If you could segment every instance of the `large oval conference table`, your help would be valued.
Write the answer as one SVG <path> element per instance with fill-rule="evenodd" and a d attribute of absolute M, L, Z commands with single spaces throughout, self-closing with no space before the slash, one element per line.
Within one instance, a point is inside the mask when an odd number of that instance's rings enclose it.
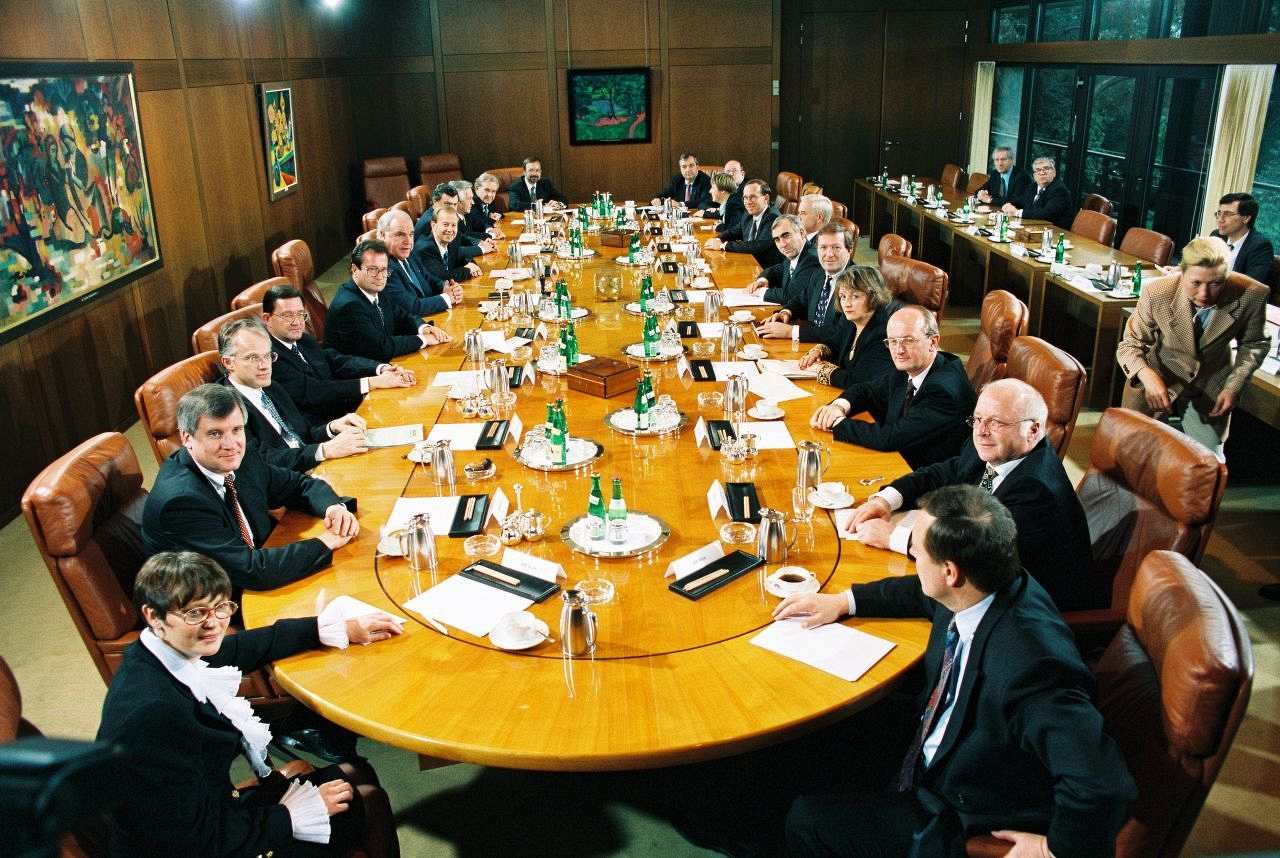
<path fill-rule="evenodd" d="M 651 363 L 658 394 L 671 394 L 689 422 L 678 434 L 642 439 L 616 432 L 603 421 L 607 412 L 631 405 L 631 392 L 607 400 L 569 390 L 565 378 L 540 374 L 536 384 L 519 387 L 515 409 L 526 428 L 543 421 L 549 400 L 565 397 L 570 433 L 603 444 L 603 457 L 576 472 L 535 472 L 514 459 L 510 439 L 501 451 L 454 453 L 459 477 L 455 492 L 437 488 L 429 468 L 406 460 L 407 447 L 393 447 L 323 464 L 316 469 L 341 493 L 358 497 L 361 534 L 334 554 L 333 566 L 284 588 L 243 594 L 245 625 L 257 628 L 281 618 L 313 614 L 331 599 L 344 593 L 408 619 L 403 636 L 376 645 L 302 654 L 276 663 L 275 678 L 288 692 L 325 717 L 366 737 L 418 753 L 426 767 L 452 761 L 531 770 L 589 771 L 650 768 L 722 757 L 783 741 L 845 717 L 882 697 L 922 656 L 928 633 L 925 621 L 848 619 L 843 622 L 896 644 L 891 651 L 854 683 L 752 644 L 779 600 L 764 590 L 764 576 L 778 567 L 760 567 L 694 602 L 670 591 L 664 573 L 669 562 L 717 538 L 724 516 L 712 521 L 705 496 L 712 481 L 755 481 L 762 505 L 790 512 L 797 457 L 794 449 L 764 450 L 744 464 L 728 465 L 710 446 L 697 446 L 692 428 L 698 417 L 721 419 L 720 410 L 699 412 L 697 393 L 725 386 L 678 376 L 675 363 Z M 563 659 L 558 641 L 511 653 L 452 627 L 444 636 L 403 605 L 415 592 L 406 559 L 378 555 L 379 532 L 398 498 L 503 491 L 513 503 L 515 483 L 523 485 L 523 503 L 549 516 L 546 538 L 513 547 L 564 565 L 566 589 L 583 578 L 603 576 L 616 586 L 613 601 L 597 607 L 598 637 L 594 656 Z M 465 284 L 466 303 L 435 319 L 454 340 L 399 359 L 418 376 L 413 388 L 371 391 L 359 410 L 371 427 L 463 422 L 459 404 L 431 382 L 435 372 L 463 369 L 463 332 L 489 326 L 476 307 L 495 283 L 487 272 L 507 265 L 506 242 L 479 261 L 486 274 Z M 557 261 L 577 304 L 592 312 L 576 326 L 582 353 L 624 359 L 622 347 L 641 340 L 642 319 L 623 308 L 639 296 L 629 269 L 613 261 L 621 250 L 600 245 L 593 234 L 587 244 L 597 255 L 581 262 Z M 558 537 L 562 525 L 585 512 L 592 470 L 599 472 L 608 495 L 610 477 L 621 476 L 629 509 L 658 515 L 672 527 L 669 540 L 651 553 L 628 559 L 596 559 L 573 551 Z M 915 574 L 913 564 L 900 555 L 837 539 L 832 514 L 818 509 L 809 525 L 800 525 L 788 562 L 815 572 L 825 593 L 891 575 Z M 822 440 L 834 455 L 826 478 L 844 481 L 859 502 L 875 489 L 861 479 L 892 479 L 908 470 L 900 456 L 832 442 L 829 434 L 808 428 L 810 413 L 837 393 L 812 381 L 798 381 L 812 396 L 781 403 L 792 438 Z M 749 254 L 706 252 L 717 288 L 745 286 L 759 271 Z M 437 532 L 438 581 L 469 564 L 462 542 Z M 318 520 L 289 512 L 268 543 L 274 546 L 321 532 Z M 596 302 L 593 276 L 601 271 L 624 274 L 624 292 L 617 302 Z M 462 465 L 489 456 L 497 465 L 496 477 L 471 484 L 462 476 Z M 559 636 L 560 596 L 530 607 Z M 789 341 L 765 341 L 773 357 L 799 358 Z M 507 215 L 502 228 L 513 236 L 518 215 Z M 675 275 L 656 275 L 659 288 Z M 699 240 L 714 234 L 694 227 Z M 432 585 L 424 571 L 418 586 Z"/>

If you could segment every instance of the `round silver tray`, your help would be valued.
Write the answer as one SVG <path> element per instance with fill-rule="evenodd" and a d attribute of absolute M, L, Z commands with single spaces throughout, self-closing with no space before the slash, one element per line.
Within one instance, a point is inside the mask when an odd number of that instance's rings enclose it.
<path fill-rule="evenodd" d="M 624 304 L 623 309 L 627 314 L 643 318 L 645 314 L 640 310 L 638 300 Z M 668 309 L 660 310 L 655 309 L 651 311 L 657 315 L 662 316 L 669 315 L 674 312 L 675 308 L 673 303 Z"/>
<path fill-rule="evenodd" d="M 617 425 L 613 421 L 614 416 L 620 413 L 633 411 L 629 408 L 619 408 L 606 415 L 605 422 L 611 429 L 621 434 L 637 437 L 653 437 L 665 435 L 679 430 L 688 424 L 688 416 L 683 412 L 679 412 L 679 419 L 675 425 L 658 430 L 652 429 L 643 431 L 636 429 L 627 429 Z"/>
<path fill-rule="evenodd" d="M 584 307 L 575 307 L 572 309 L 571 321 L 577 322 L 592 315 L 591 309 Z M 558 316 L 547 319 L 542 318 L 540 314 L 534 317 L 537 322 L 541 322 L 545 324 L 558 323 L 562 324 L 564 320 L 560 320 Z"/>
<path fill-rule="evenodd" d="M 666 542 L 670 536 L 670 526 L 664 521 L 656 516 L 632 511 L 629 515 L 646 517 L 658 523 L 661 529 L 658 536 L 648 544 L 626 550 L 615 550 L 607 540 L 595 541 L 588 543 L 580 543 L 571 538 L 570 532 L 575 523 L 586 518 L 585 513 L 568 521 L 563 527 L 560 534 L 561 540 L 574 551 L 598 558 L 623 558 L 634 557 L 655 550 Z"/>
<path fill-rule="evenodd" d="M 614 259 L 615 263 L 627 267 L 639 268 L 653 265 L 653 259 L 642 255 L 641 260 L 633 263 L 629 261 L 627 253 L 623 253 Z"/>
<path fill-rule="evenodd" d="M 631 346 L 643 346 L 642 342 L 628 344 L 619 350 L 626 357 L 638 361 L 646 363 L 654 363 L 669 362 L 677 359 L 686 351 L 682 345 L 681 351 L 677 353 L 661 354 L 651 357 L 634 354 L 628 350 Z"/>
<path fill-rule="evenodd" d="M 580 255 L 575 257 L 567 253 L 562 253 L 558 250 L 555 251 L 556 258 L 566 260 L 583 260 L 597 255 L 597 252 L 591 248 L 583 248 Z"/>
<path fill-rule="evenodd" d="M 523 443 L 513 451 L 513 455 L 518 463 L 533 470 L 548 472 L 566 472 L 573 471 L 586 466 L 602 457 L 604 450 L 602 445 L 592 439 L 581 439 L 594 445 L 594 453 L 587 458 L 580 461 L 563 465 L 551 465 L 543 466 L 531 464 L 522 457 L 524 447 Z"/>

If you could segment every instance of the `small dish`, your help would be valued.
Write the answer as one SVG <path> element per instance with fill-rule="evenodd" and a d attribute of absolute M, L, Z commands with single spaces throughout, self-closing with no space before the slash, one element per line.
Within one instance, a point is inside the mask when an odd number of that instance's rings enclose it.
<path fill-rule="evenodd" d="M 728 545 L 747 545 L 754 542 L 756 535 L 756 526 L 749 522 L 732 521 L 721 526 L 719 530 L 720 539 Z"/>
<path fill-rule="evenodd" d="M 730 315 L 730 320 L 738 323 L 753 322 L 754 320 L 754 316 L 749 310 L 737 310 Z"/>
<path fill-rule="evenodd" d="M 398 528 L 382 534 L 377 549 L 378 553 L 386 556 L 395 557 L 403 556 L 400 539 L 404 529 Z"/>
<path fill-rule="evenodd" d="M 723 407 L 723 394 L 719 391 L 705 391 L 697 394 L 697 400 L 698 404 L 701 409 L 717 409 Z"/>
<path fill-rule="evenodd" d="M 464 552 L 471 557 L 487 557 L 495 555 L 501 546 L 501 541 L 496 535 L 480 533 L 469 537 L 463 542 Z"/>
<path fill-rule="evenodd" d="M 768 352 L 762 349 L 758 352 L 750 352 L 745 349 L 741 349 L 736 354 L 737 357 L 743 360 L 752 361 L 760 360 L 768 358 Z"/>
<path fill-rule="evenodd" d="M 776 408 L 770 412 L 762 411 L 758 404 L 747 410 L 747 414 L 757 420 L 767 421 L 778 420 L 785 416 L 785 412 L 780 408 Z"/>
<path fill-rule="evenodd" d="M 853 496 L 847 492 L 840 496 L 836 497 L 829 497 L 821 495 L 814 489 L 809 495 L 809 500 L 817 507 L 829 510 L 836 510 L 848 508 L 854 504 L 855 500 Z"/>
<path fill-rule="evenodd" d="M 546 622 L 526 611 L 521 611 L 503 615 L 489 634 L 490 642 L 498 648 L 511 651 L 525 650 L 537 646 L 550 638 L 550 631 Z"/>
<path fill-rule="evenodd" d="M 782 598 L 794 595 L 817 593 L 821 586 L 815 575 L 804 567 L 796 566 L 783 566 L 765 578 L 764 586 L 766 591 L 775 596 Z"/>

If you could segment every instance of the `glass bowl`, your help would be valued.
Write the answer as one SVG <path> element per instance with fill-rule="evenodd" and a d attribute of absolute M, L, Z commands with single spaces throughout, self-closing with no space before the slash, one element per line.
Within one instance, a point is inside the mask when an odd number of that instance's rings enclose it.
<path fill-rule="evenodd" d="M 700 408 L 706 410 L 722 409 L 723 405 L 723 394 L 719 391 L 705 391 L 697 394 L 697 401 Z"/>
<path fill-rule="evenodd" d="M 466 539 L 463 545 L 465 553 L 471 557 L 488 557 L 497 554 L 502 544 L 497 536 L 489 534 L 476 534 Z"/>
<path fill-rule="evenodd" d="M 756 536 L 756 526 L 749 522 L 739 522 L 735 521 L 726 523 L 720 527 L 719 532 L 721 541 L 729 545 L 739 546 L 753 543 Z"/>

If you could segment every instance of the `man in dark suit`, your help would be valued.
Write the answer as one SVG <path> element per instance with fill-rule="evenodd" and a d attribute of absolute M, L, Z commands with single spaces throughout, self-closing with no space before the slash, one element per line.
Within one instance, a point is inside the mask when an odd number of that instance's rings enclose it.
<path fill-rule="evenodd" d="M 381 300 L 385 305 L 395 305 L 413 318 L 444 313 L 464 300 L 462 287 L 454 280 L 444 279 L 423 269 L 421 257 L 415 256 L 411 221 L 408 214 L 398 209 L 390 209 L 379 218 L 377 238 L 385 243 L 388 249 L 388 276 Z M 428 242 L 431 235 L 428 230 Z"/>
<path fill-rule="evenodd" d="M 350 259 L 351 279 L 340 286 L 328 310 L 326 321 L 327 344 L 336 350 L 386 363 L 395 357 L 452 339 L 446 332 L 429 324 L 421 324 L 396 305 L 381 306 L 380 295 L 386 287 L 388 272 L 388 252 L 385 243 L 375 239 L 358 243 Z"/>
<path fill-rule="evenodd" d="M 794 276 L 788 286 L 776 299 L 785 306 L 755 328 L 757 335 L 765 338 L 790 339 L 796 342 L 815 342 L 826 336 L 833 321 L 840 313 L 834 283 L 839 274 L 849 266 L 854 247 L 854 236 L 839 223 L 829 223 L 818 232 L 815 243 L 818 266 L 810 267 Z"/>
<path fill-rule="evenodd" d="M 673 176 L 668 186 L 650 201 L 654 207 L 662 206 L 662 199 L 672 199 L 683 204 L 690 210 L 698 210 L 711 206 L 710 178 L 700 170 L 696 156 L 690 153 L 682 153 L 678 158 L 679 173 Z"/>
<path fill-rule="evenodd" d="M 475 231 L 471 227 L 470 213 L 476 206 L 474 191 L 471 183 L 464 179 L 452 180 L 449 185 L 455 192 L 457 199 L 456 207 L 460 218 L 458 233 L 464 247 L 476 250 L 476 256 L 493 252 L 497 245 L 485 227 Z"/>
<path fill-rule="evenodd" d="M 333 550 L 344 545 L 359 532 L 359 523 L 326 482 L 266 462 L 255 447 L 246 443 L 242 400 L 232 388 L 206 383 L 189 392 L 178 402 L 177 421 L 183 448 L 164 461 L 143 509 L 142 536 L 148 552 L 193 551 L 214 559 L 225 569 L 236 589 L 269 590 L 307 576 L 331 563 Z M 262 548 L 275 524 L 268 510 L 281 506 L 323 517 L 326 529 L 316 537 L 274 548 Z"/>
<path fill-rule="evenodd" d="M 268 462 L 305 473 L 323 460 L 341 458 L 368 450 L 365 438 L 366 420 L 351 412 L 332 421 L 308 424 L 286 389 L 272 383 L 273 363 L 279 358 L 271 346 L 271 339 L 264 325 L 257 318 L 243 318 L 227 323 L 219 333 L 218 344 L 225 375 L 220 383 L 237 391 L 245 402 L 244 413 L 248 435 Z"/>
<path fill-rule="evenodd" d="M 832 201 L 827 197 L 821 194 L 803 194 L 799 201 L 797 211 L 806 241 L 806 250 L 815 248 L 817 235 L 821 229 L 831 222 L 834 212 Z"/>
<path fill-rule="evenodd" d="M 783 257 L 783 261 L 764 270 L 758 278 L 746 287 L 751 294 L 763 293 L 765 300 L 782 304 L 785 297 L 790 297 L 789 289 L 797 276 L 804 276 L 809 270 L 818 268 L 818 258 L 815 247 L 806 241 L 801 220 L 797 215 L 780 215 L 772 222 L 771 231 L 775 245 Z"/>
<path fill-rule="evenodd" d="M 1056 168 L 1052 158 L 1040 157 L 1033 161 L 1034 183 L 1025 189 L 1020 196 L 1004 204 L 1001 209 L 1007 214 L 1030 220 L 1048 220 L 1062 229 L 1069 229 L 1077 209 L 1072 203 L 1071 194 L 1064 183 L 1056 179 Z"/>
<path fill-rule="evenodd" d="M 499 181 L 495 175 L 486 172 L 477 177 L 473 182 L 475 202 L 467 216 L 467 227 L 470 232 L 486 234 L 496 240 L 504 237 L 497 223 L 502 218 L 502 213 L 494 209 L 493 204 L 496 197 Z"/>
<path fill-rule="evenodd" d="M 1017 171 L 1011 148 L 1004 146 L 994 148 L 991 156 L 994 169 L 985 185 L 976 192 L 976 196 L 979 201 L 991 205 L 993 209 L 1001 209 L 1006 203 L 1021 199 L 1034 183 L 1022 170 Z"/>
<path fill-rule="evenodd" d="M 455 285 L 481 275 L 482 271 L 476 263 L 467 259 L 458 236 L 460 217 L 456 209 L 442 205 L 434 210 L 429 236 L 417 243 L 413 252 L 413 258 L 423 271 L 440 281 L 456 281 Z M 462 291 L 458 286 L 458 297 Z"/>
<path fill-rule="evenodd" d="M 1227 244 L 1229 269 L 1244 274 L 1262 283 L 1267 283 L 1275 258 L 1272 241 L 1255 229 L 1259 206 L 1257 200 L 1248 193 L 1230 193 L 1221 198 L 1215 212 L 1216 229 L 1210 235 L 1221 238 Z"/>
<path fill-rule="evenodd" d="M 888 346 L 896 371 L 848 387 L 839 398 L 814 412 L 809 423 L 815 429 L 832 432 L 833 438 L 877 450 L 899 452 L 913 469 L 958 455 L 969 433 L 964 420 L 971 414 L 976 398 L 960 358 L 939 350 L 939 334 L 936 319 L 930 310 L 912 304 L 897 311 L 886 325 Z M 872 413 L 874 424 L 852 418 L 863 410 Z"/>
<path fill-rule="evenodd" d="M 860 617 L 921 617 L 933 624 L 923 661 L 924 685 L 912 710 L 920 716 L 894 777 L 891 766 L 869 764 L 892 761 L 898 748 L 878 736 L 870 738 L 863 763 L 889 777 L 848 794 L 802 796 L 793 803 L 786 822 L 788 856 L 910 856 L 916 858 L 963 855 L 967 836 L 992 833 L 1013 845 L 1010 855 L 1091 858 L 1114 855 L 1114 843 L 1137 789 L 1093 701 L 1094 679 L 1078 655 L 1072 634 L 1041 585 L 1019 567 L 1014 519 L 995 497 L 971 485 L 941 488 L 926 496 L 912 533 L 917 575 L 888 578 L 841 593 L 787 597 L 774 610 L 774 618 L 796 617 L 807 627 L 831 622 L 846 614 Z"/>
<path fill-rule="evenodd" d="M 534 158 L 527 158 L 523 160 L 524 174 L 522 178 L 511 184 L 508 191 L 508 210 L 522 212 L 528 210 L 536 199 L 541 199 L 550 209 L 563 209 L 567 203 L 566 199 L 555 187 L 549 179 L 543 179 L 540 160 Z"/>
<path fill-rule="evenodd" d="M 855 534 L 865 545 L 909 553 L 910 523 L 892 525 L 889 519 L 894 511 L 915 509 L 921 497 L 934 489 L 957 484 L 976 485 L 990 492 L 1008 508 L 1017 526 L 1018 553 L 1026 569 L 1042 585 L 1062 612 L 1109 605 L 1111 592 L 1090 592 L 1091 543 L 1084 511 L 1057 454 L 1044 435 L 1048 409 L 1038 391 L 1019 379 L 1004 379 L 988 383 L 979 395 L 972 419 L 972 436 L 958 456 L 921 468 L 885 486 L 838 524 L 843 531 Z"/>
<path fill-rule="evenodd" d="M 763 179 L 750 179 L 743 187 L 743 201 L 745 213 L 737 225 L 721 233 L 719 237 L 708 239 L 705 245 L 709 250 L 722 250 L 733 253 L 750 253 L 763 269 L 782 261 L 782 256 L 774 245 L 771 235 L 772 223 L 779 213 L 771 207 L 771 188 Z"/>
<path fill-rule="evenodd" d="M 357 409 L 370 389 L 409 387 L 417 382 L 412 371 L 390 364 L 341 353 L 331 348 L 323 347 L 304 329 L 308 318 L 300 292 L 290 284 L 269 288 L 263 299 L 263 320 L 272 338 L 271 347 L 278 356 L 272 370 L 273 383 L 288 392 L 308 423 L 327 422 Z"/>

